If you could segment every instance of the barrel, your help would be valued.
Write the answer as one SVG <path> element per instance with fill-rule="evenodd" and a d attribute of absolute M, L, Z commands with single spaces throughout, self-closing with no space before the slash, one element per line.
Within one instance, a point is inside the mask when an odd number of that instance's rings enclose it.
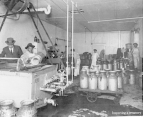
<path fill-rule="evenodd" d="M 33 65 L 37 65 L 41 63 L 43 58 L 46 56 L 42 53 L 40 52 L 39 52 L 32 58 L 31 63 Z"/>

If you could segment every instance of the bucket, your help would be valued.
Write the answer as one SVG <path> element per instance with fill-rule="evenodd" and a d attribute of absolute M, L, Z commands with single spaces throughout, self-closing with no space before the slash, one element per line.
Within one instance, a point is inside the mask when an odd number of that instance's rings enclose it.
<path fill-rule="evenodd" d="M 21 106 L 17 113 L 17 117 L 37 117 L 37 110 L 35 106 L 35 101 L 33 100 L 25 100 L 21 102 Z"/>
<path fill-rule="evenodd" d="M 13 100 L 2 100 L 4 101 L 0 101 L 0 117 L 15 117 L 16 111 L 16 109 L 13 105 Z"/>
<path fill-rule="evenodd" d="M 36 65 L 40 64 L 42 60 L 45 56 L 43 53 L 39 52 L 32 58 L 31 63 L 32 65 Z"/>

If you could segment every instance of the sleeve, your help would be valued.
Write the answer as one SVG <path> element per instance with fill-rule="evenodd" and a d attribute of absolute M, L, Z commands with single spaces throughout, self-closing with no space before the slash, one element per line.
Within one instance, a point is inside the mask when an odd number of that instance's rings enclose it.
<path fill-rule="evenodd" d="M 27 54 L 25 52 L 23 55 L 22 54 L 20 58 L 24 61 L 22 62 L 27 63 L 28 59 Z"/>
<path fill-rule="evenodd" d="M 20 58 L 23 53 L 23 52 L 20 46 L 19 47 L 18 53 L 19 57 Z"/>
<path fill-rule="evenodd" d="M 0 55 L 0 57 L 5 57 L 6 54 L 4 48 L 2 52 Z"/>

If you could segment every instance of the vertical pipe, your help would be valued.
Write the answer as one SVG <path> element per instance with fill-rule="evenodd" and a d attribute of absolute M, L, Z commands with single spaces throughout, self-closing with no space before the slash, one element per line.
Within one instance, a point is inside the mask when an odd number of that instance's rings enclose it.
<path fill-rule="evenodd" d="M 67 86 L 68 84 L 68 79 L 69 81 L 68 75 L 69 71 L 68 70 L 68 49 L 69 43 L 68 45 L 69 38 L 68 40 L 69 36 L 69 31 L 68 33 L 69 25 L 69 2 L 68 1 L 70 0 L 67 0 L 67 61 L 66 65 L 67 63 L 66 71 L 67 75 L 66 73 L 67 79 Z"/>
<path fill-rule="evenodd" d="M 73 38 L 74 26 L 74 3 L 75 2 L 71 1 L 72 5 L 72 51 L 73 49 Z M 73 83 L 73 77 L 74 73 L 73 72 L 74 72 L 73 67 L 73 56 L 74 58 L 73 54 L 73 50 L 72 52 L 72 81 Z M 76 64 L 76 63 L 75 62 L 75 64 Z"/>

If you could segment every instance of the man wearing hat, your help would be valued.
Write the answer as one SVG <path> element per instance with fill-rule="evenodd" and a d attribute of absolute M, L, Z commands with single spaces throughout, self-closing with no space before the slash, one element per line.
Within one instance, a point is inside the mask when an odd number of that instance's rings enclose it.
<path fill-rule="evenodd" d="M 23 53 L 21 47 L 16 45 L 13 44 L 15 44 L 15 40 L 14 39 L 10 37 L 11 38 L 7 38 L 7 41 L 5 41 L 7 45 L 8 46 L 4 47 L 2 53 L 1 52 L 0 57 L 14 58 L 20 58 Z"/>
<path fill-rule="evenodd" d="M 139 64 L 140 54 L 138 47 L 138 44 L 137 43 L 133 43 L 133 47 L 134 45 L 133 49 L 132 53 L 133 51 L 133 57 L 134 65 L 135 69 L 138 69 L 139 68 Z"/>
<path fill-rule="evenodd" d="M 28 50 L 20 57 L 23 59 L 24 63 L 30 63 L 30 60 L 36 55 L 33 53 L 33 49 L 35 46 L 31 44 L 33 43 L 28 43 L 28 45 L 24 48 Z"/>

